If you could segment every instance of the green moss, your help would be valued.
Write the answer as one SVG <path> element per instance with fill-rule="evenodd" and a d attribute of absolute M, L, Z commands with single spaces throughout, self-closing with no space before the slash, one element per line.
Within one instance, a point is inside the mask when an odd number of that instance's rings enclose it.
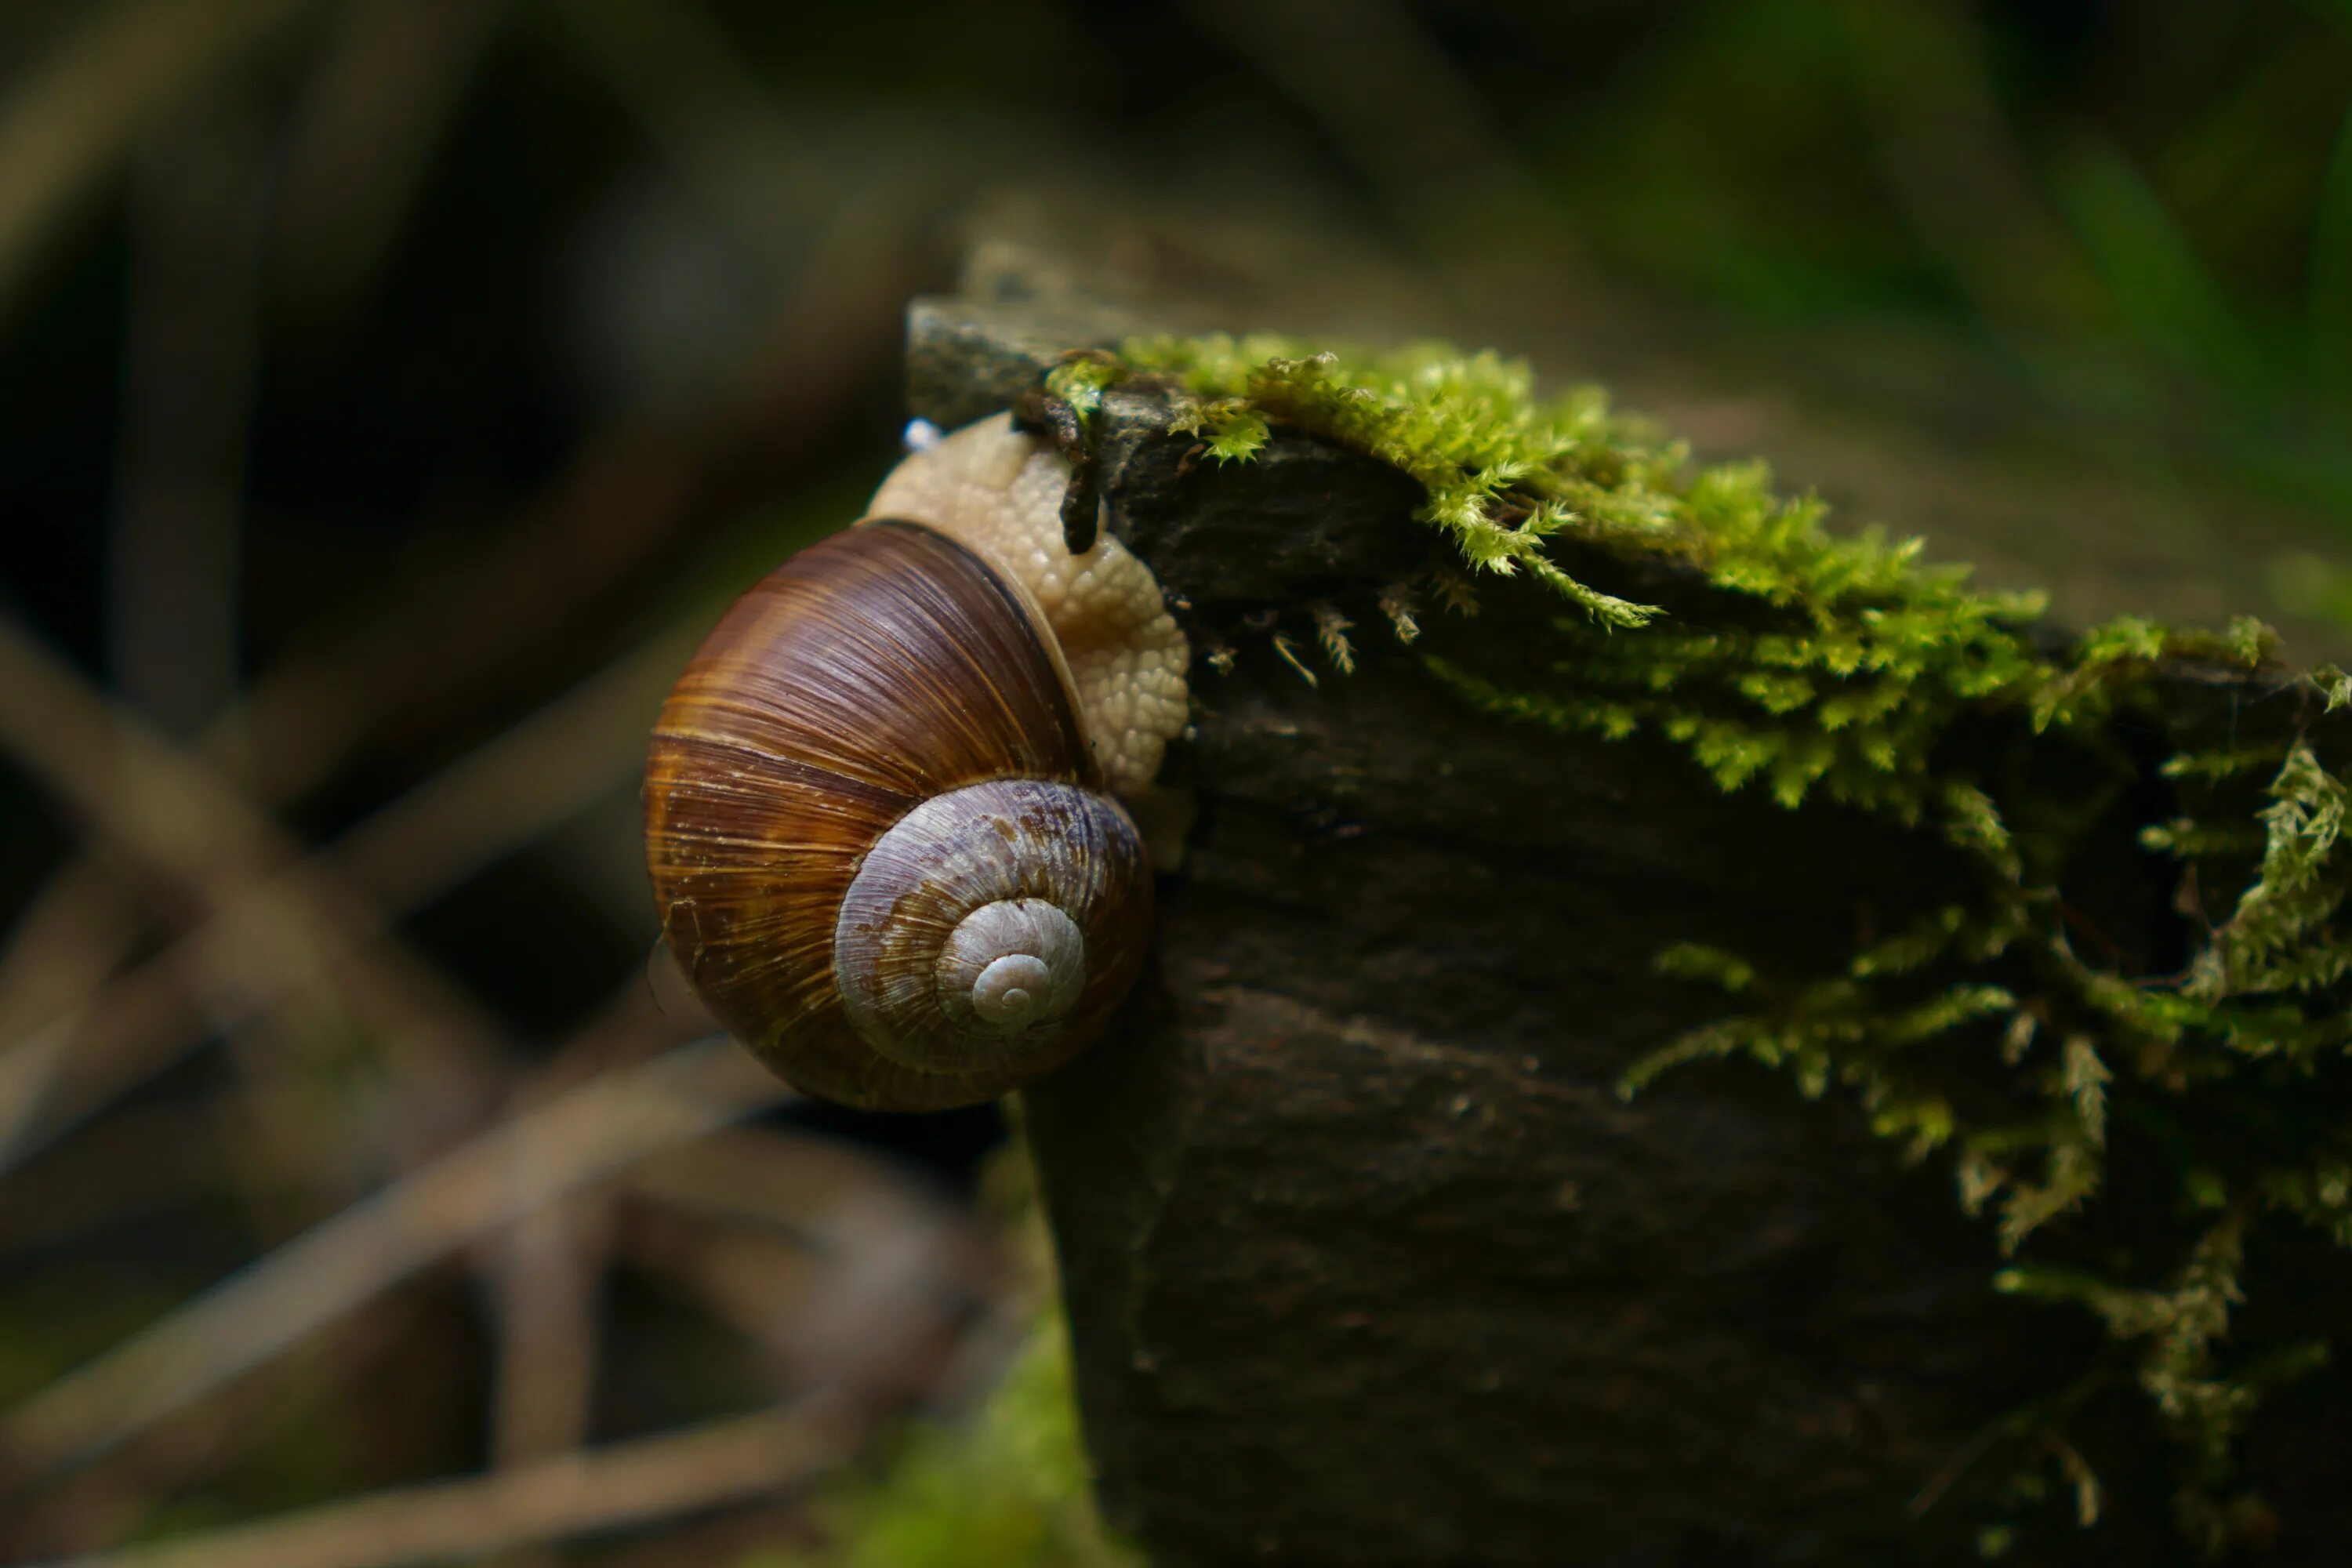
<path fill-rule="evenodd" d="M 1090 1468 L 1080 1434 L 1067 1327 L 1057 1309 L 1039 1310 L 1003 1377 L 976 1415 L 958 1423 L 925 1422 L 913 1426 L 879 1471 L 836 1487 L 813 1510 L 826 1544 L 812 1551 L 764 1552 L 741 1568 L 1144 1568 L 1141 1554 L 1106 1528 L 1095 1505 Z M 1003 1102 L 1016 1134 L 983 1168 L 980 1205 L 1024 1301 L 1050 1298 L 1055 1263 L 1015 1100 Z"/>
<path fill-rule="evenodd" d="M 1096 1510 L 1075 1412 L 1066 1334 L 1057 1316 L 1042 1318 L 995 1393 L 974 1421 L 960 1426 L 925 1426 L 912 1432 L 880 1479 L 837 1493 L 816 1510 L 830 1544 L 814 1552 L 765 1552 L 745 1568 L 1139 1568 L 1141 1558 L 1106 1530 Z"/>
<path fill-rule="evenodd" d="M 1282 426 L 1349 445 L 1421 481 L 1420 519 L 1450 539 L 1472 578 L 1532 576 L 1573 608 L 1552 621 L 1552 644 L 1486 670 L 1424 655 L 1425 668 L 1472 704 L 1517 721 L 1614 740 L 1646 734 L 1681 747 L 1727 791 L 1759 788 L 1792 811 L 1826 800 L 1932 838 L 1954 868 L 1950 893 L 1826 973 L 1775 973 L 1748 956 L 1685 945 L 1658 955 L 1662 971 L 1723 992 L 1727 1012 L 1633 1067 L 1628 1095 L 1694 1059 L 1742 1057 L 1789 1073 L 1805 1094 L 1848 1093 L 1913 1157 L 1948 1160 L 1962 1206 L 1987 1218 L 2007 1259 L 1993 1286 L 2092 1315 L 2108 1346 L 2076 1385 L 2021 1412 L 2006 1432 L 2014 1477 L 1981 1540 L 2004 1552 L 2037 1506 L 2063 1506 L 2087 1526 L 2103 1507 L 2098 1470 L 2069 1426 L 2099 1399 L 2130 1395 L 2173 1441 L 2179 1524 L 2212 1552 L 2266 1529 L 2267 1513 L 2232 1480 L 2232 1458 L 2266 1391 L 2320 1365 L 2327 1345 L 2242 1333 L 2249 1255 L 2301 1231 L 2352 1246 L 2352 1135 L 2336 1111 L 2352 1032 L 2352 854 L 2344 844 L 2348 791 L 2311 742 L 2352 688 L 2341 672 L 2278 669 L 2269 632 L 2251 620 L 2211 634 L 2119 619 L 2063 645 L 2040 626 L 2039 598 L 1972 590 L 1964 568 L 1923 565 L 1917 542 L 1825 532 L 1818 502 L 1780 495 L 1759 463 L 1692 469 L 1684 448 L 1613 413 L 1595 391 L 1539 399 L 1524 365 L 1433 346 L 1345 355 L 1270 339 L 1138 341 L 1085 372 L 1093 398 L 1121 374 L 1161 380 L 1181 395 L 1174 424 L 1220 461 L 1246 460 Z M 2177 861 L 2193 952 L 2176 973 L 2148 976 L 2100 939 L 2072 899 L 2116 813 L 2139 798 L 2146 735 L 2197 732 L 2173 708 L 2260 670 L 2272 700 L 2242 737 L 2233 714 L 2216 745 L 2181 743 L 2161 773 L 2179 807 L 2135 826 L 2138 853 Z M 2126 1214 L 2101 1202 L 2122 1160 L 2141 1196 Z M 2033 764 L 2055 756 L 2068 772 L 2056 784 Z M 1653 595 L 1705 612 L 1668 615 Z"/>

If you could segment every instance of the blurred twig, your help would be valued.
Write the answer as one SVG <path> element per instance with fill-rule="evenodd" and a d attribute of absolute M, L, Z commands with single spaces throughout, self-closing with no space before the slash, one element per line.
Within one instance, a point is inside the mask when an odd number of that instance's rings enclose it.
<path fill-rule="evenodd" d="M 478 60 L 508 7 L 507 0 L 362 0 L 343 6 L 307 84 L 289 138 L 276 216 L 281 302 L 287 317 L 314 334 L 331 332 L 368 299 L 473 79 Z"/>
<path fill-rule="evenodd" d="M 339 1386 L 383 1345 L 418 1298 L 389 1291 L 280 1354 L 270 1376 L 236 1380 L 140 1431 L 95 1462 L 80 1466 L 62 1487 L 46 1489 L 22 1510 L 28 1541 L 47 1551 L 77 1551 L 116 1542 L 144 1507 L 228 1461 L 318 1401 L 321 1391 Z M 523 1097 L 537 1105 L 558 1093 L 641 1065 L 653 1053 L 709 1026 L 690 1005 L 667 1008 L 650 986 L 627 985 L 600 1018 L 569 1042 L 524 1088 Z M 184 1188 L 191 1177 L 180 1169 L 159 1163 L 152 1145 L 140 1157 L 121 1160 L 119 1173 L 141 1185 Z M 58 1151 L 58 1159 L 104 1154 L 107 1140 L 137 1131 L 132 1119 L 118 1116 L 99 1124 Z M 236 1152 L 236 1120 L 254 1092 L 249 1087 L 219 1099 L 215 1109 L 223 1157 Z M 37 1196 L 24 1186 L 29 1172 L 16 1177 L 10 1191 Z M 8 1456 L 0 1451 L 0 1478 L 5 1476 Z M 0 1552 L 11 1535 L 0 1529 Z M 60 1174 L 52 1160 L 48 1178 Z"/>
<path fill-rule="evenodd" d="M 597 1308 L 609 1221 L 606 1205 L 590 1196 L 550 1203 L 514 1225 L 501 1241 L 490 1271 L 496 1293 L 498 1371 L 492 1403 L 493 1467 L 508 1468 L 577 1448 L 588 1438 L 597 1353 Z"/>
<path fill-rule="evenodd" d="M 486 1478 L 390 1491 L 286 1518 L 56 1564 L 52 1568 L 389 1568 L 393 1564 L 478 1554 L 664 1517 L 800 1485 L 845 1457 L 855 1447 L 863 1418 L 849 1402 L 817 1397 L 800 1405 L 539 1463 Z"/>
<path fill-rule="evenodd" d="M 5 320 L 27 271 L 64 214 L 111 173 L 137 135 L 310 5 L 313 0 L 118 0 L 85 22 L 0 103 L 0 320 Z"/>
<path fill-rule="evenodd" d="M 791 1091 L 729 1041 L 716 1040 L 677 1048 L 646 1065 L 593 1081 L 443 1156 L 310 1231 L 0 1417 L 0 1465 L 26 1477 L 100 1451 L 215 1389 L 438 1258 L 654 1151 L 683 1142 L 789 1098 Z"/>
<path fill-rule="evenodd" d="M 0 1517 L 0 1549 L 46 1556 L 100 1550 L 131 1537 L 143 1521 L 182 1489 L 281 1433 L 332 1428 L 353 1387 L 377 1363 L 404 1349 L 404 1368 L 414 1364 L 415 1333 L 429 1316 L 417 1299 L 383 1296 L 287 1354 L 275 1379 L 236 1385 L 136 1436 L 99 1464 L 83 1467 Z"/>
<path fill-rule="evenodd" d="M 267 806 L 295 798 L 338 767 L 370 732 L 395 716 L 477 694 L 479 674 L 530 646 L 635 568 L 689 517 L 755 491 L 761 476 L 817 439 L 865 366 L 889 361 L 899 302 L 918 274 L 906 239 L 919 213 L 910 205 L 848 212 L 824 232 L 793 294 L 747 362 L 735 397 L 688 429 L 656 416 L 608 429 L 459 577 L 436 580 L 391 605 L 380 625 L 333 657 L 294 659 L 257 684 L 243 707 L 215 724 L 206 746 L 250 741 L 256 798 Z M 479 793 L 426 794 L 372 828 L 352 849 L 362 878 L 390 868 L 462 865 L 516 840 L 464 837 L 461 822 L 427 823 L 432 811 L 528 836 L 562 818 L 550 807 L 579 776 L 562 768 L 501 773 L 511 754 L 458 764 Z M 76 970 L 89 978 L 112 969 L 131 944 L 127 921 L 107 934 L 90 886 L 116 875 L 84 860 L 58 874 L 0 961 L 0 980 Z M 176 963 L 146 969 L 129 990 L 109 999 L 112 1026 L 151 1039 L 185 1014 L 185 978 Z M 17 1050 L 0 1061 L 0 1134 L 63 1053 L 62 1032 L 28 1041 L 12 1028 Z M 592 729 L 634 700 L 632 680 L 673 677 L 685 649 L 664 638 L 611 686 L 582 693 L 572 712 Z M 100 1092 L 66 1095 L 81 1110 L 176 1056 L 178 1047 L 94 1056 L 122 1064 L 121 1073 L 89 1072 Z M 56 1016 L 0 984 L 0 1017 Z M 535 725 L 516 744 L 561 752 L 569 742 Z M 43 914 L 56 901 L 78 918 Z"/>
<path fill-rule="evenodd" d="M 760 1351 L 772 1386 L 782 1388 L 793 1385 L 790 1323 L 807 1300 L 824 1265 L 804 1244 L 780 1237 L 716 1224 L 704 1217 L 644 1205 L 628 1205 L 616 1219 L 614 1244 L 617 1256 L 692 1296 L 713 1319 L 726 1325 Z"/>
<path fill-rule="evenodd" d="M 441 578 L 391 606 L 375 630 L 331 658 L 296 658 L 257 684 L 244 708 L 223 717 L 207 737 L 208 749 L 250 738 L 257 800 L 269 806 L 295 798 L 339 766 L 367 735 L 419 710 L 479 696 L 479 671 L 499 668 L 624 577 L 688 518 L 757 492 L 761 478 L 816 440 L 866 366 L 891 362 L 899 301 L 922 273 L 922 247 L 910 244 L 927 207 L 907 190 L 843 205 L 817 238 L 769 333 L 752 338 L 732 394 L 688 425 L 662 411 L 603 431 L 484 555 L 456 579 Z M 43 1089 L 68 1120 L 175 1057 L 204 1027 L 190 1017 L 185 961 L 213 957 L 205 948 L 187 947 L 109 995 L 97 1029 L 119 1041 L 117 1049 L 66 1052 L 76 1026 L 0 984 L 0 1017 L 47 1019 L 0 1035 L 0 1136 Z M 500 846 L 493 823 L 427 822 L 422 811 L 382 817 L 351 850 L 360 878 L 414 866 L 452 867 Z M 98 919 L 31 918 L 0 962 L 0 977 L 78 971 L 81 995 L 129 950 L 129 920 L 109 931 Z M 546 785 L 579 776 L 562 768 L 497 774 L 511 756 L 476 760 L 474 794 L 456 789 L 430 797 L 436 806 L 502 814 L 525 837 L 562 819 Z M 88 917 L 90 886 L 109 877 L 83 862 L 68 868 L 35 905 L 37 918 L 54 900 Z M 236 929 L 215 923 L 205 942 L 218 942 Z M 433 879 L 409 872 L 412 887 Z"/>
<path fill-rule="evenodd" d="M 764 87 L 734 52 L 703 5 L 686 0 L 649 7 L 625 0 L 562 0 L 557 8 L 629 108 L 660 142 L 670 160 L 710 204 L 778 259 L 789 254 L 793 238 L 790 210 L 773 198 L 776 176 L 794 165 L 797 137 Z"/>
<path fill-rule="evenodd" d="M 84 1009 L 142 930 L 138 889 L 111 863 L 91 857 L 55 877 L 14 928 L 0 956 L 0 1152 L 14 1147 L 52 1084 Z"/>
<path fill-rule="evenodd" d="M 256 366 L 264 141 L 256 109 L 233 91 L 202 99 L 149 136 L 133 163 L 122 425 L 119 444 L 109 577 L 108 652 L 115 689 L 127 702 L 175 738 L 191 734 L 228 704 L 236 682 L 241 500 Z"/>
<path fill-rule="evenodd" d="M 221 939 L 206 942 L 207 980 L 248 1006 L 265 1007 L 292 977 L 321 997 L 336 996 L 373 1022 L 395 1054 L 405 1057 L 417 1091 L 461 1100 L 482 1066 L 497 1058 L 496 1028 L 425 965 L 374 938 L 383 926 L 342 890 L 295 866 L 298 852 L 215 773 L 171 747 L 142 722 L 111 708 L 81 677 L 13 626 L 0 621 L 0 745 L 79 809 L 106 838 L 223 912 L 236 912 Z"/>
<path fill-rule="evenodd" d="M 866 1151 L 848 1143 L 806 1135 L 789 1136 L 759 1128 L 733 1129 L 651 1158 L 633 1169 L 625 1184 L 631 1194 L 740 1223 L 767 1227 L 806 1243 L 818 1239 L 829 1224 L 828 1216 L 854 1195 L 882 1190 L 908 1213 L 939 1214 L 949 1206 L 936 1194 Z"/>
<path fill-rule="evenodd" d="M 259 110 L 235 85 L 206 91 L 143 137 L 132 163 L 123 407 L 109 542 L 107 653 L 117 700 L 175 738 L 192 735 L 231 704 L 238 677 L 243 497 L 257 362 L 261 238 L 268 146 Z M 236 1168 L 249 1173 L 256 1202 L 274 1203 L 284 1189 L 269 1168 L 312 1169 L 339 1130 L 317 1110 L 319 1081 L 273 1070 L 300 1049 L 291 1042 L 307 1032 L 332 1032 L 341 1009 L 321 997 L 289 1014 L 266 1016 L 226 1030 L 231 1053 L 266 1089 L 243 1102 L 249 1135 L 236 1144 Z"/>
<path fill-rule="evenodd" d="M 908 1372 L 967 1310 L 1005 1288 L 1004 1269 L 989 1238 L 967 1214 L 870 1153 L 820 1140 L 741 1127 L 641 1163 L 624 1179 L 627 1193 L 659 1205 L 635 1205 L 620 1231 L 621 1244 L 634 1258 L 688 1284 L 720 1317 L 771 1351 L 782 1374 L 794 1384 L 850 1387 L 868 1397 L 889 1399 L 908 1392 Z"/>
<path fill-rule="evenodd" d="M 326 852 L 333 872 L 394 910 L 413 908 L 453 887 L 499 858 L 529 844 L 638 773 L 652 721 L 663 698 L 708 629 L 708 616 L 698 612 L 667 629 L 353 827 Z"/>
<path fill-rule="evenodd" d="M 37 1026 L 13 1008 L 9 1017 L 38 1031 L 0 1044 L 0 1132 L 17 1127 L 17 1138 L 0 1137 L 0 1151 L 37 1146 L 24 1124 L 41 1096 L 41 1127 L 50 1135 L 161 1068 L 204 1037 L 215 1022 L 193 1008 L 194 976 L 242 960 L 237 951 L 274 902 L 289 896 L 280 882 L 344 887 L 370 901 L 376 924 L 439 895 L 489 860 L 535 837 L 621 782 L 639 765 L 648 718 L 700 635 L 699 621 L 674 628 L 362 823 L 318 860 L 238 892 L 177 942 L 100 994 L 99 977 L 83 970 L 79 994 L 53 979 L 41 989 L 49 1010 Z M 105 953 L 91 932 L 73 945 L 39 943 L 38 950 Z M 285 975 L 278 985 L 247 994 L 251 1007 L 267 1010 L 293 977 Z"/>
<path fill-rule="evenodd" d="M 60 1243 L 130 1220 L 203 1205 L 220 1197 L 225 1183 L 218 1160 L 226 1130 L 219 1103 L 132 1107 L 54 1150 L 47 1160 L 6 1174 L 5 1203 L 0 1205 L 0 1256 Z"/>
<path fill-rule="evenodd" d="M 257 795 L 271 804 L 298 797 L 347 761 L 362 739 L 467 704 L 478 708 L 485 679 L 529 665 L 529 655 L 556 630 L 644 568 L 688 523 L 764 497 L 773 476 L 822 442 L 871 366 L 892 363 L 902 301 L 921 276 L 909 242 L 922 214 L 907 203 L 844 204 L 776 318 L 752 340 L 737 380 L 720 404 L 683 420 L 667 409 L 603 428 L 473 561 L 387 600 L 375 622 L 332 654 L 292 659 L 255 684 L 246 715 L 257 760 Z"/>

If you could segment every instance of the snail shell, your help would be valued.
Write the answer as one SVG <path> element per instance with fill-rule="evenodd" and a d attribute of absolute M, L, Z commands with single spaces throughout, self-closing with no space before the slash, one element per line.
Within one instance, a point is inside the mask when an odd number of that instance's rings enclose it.
<path fill-rule="evenodd" d="M 1059 1065 L 1097 1034 L 1137 975 L 1149 941 L 1152 881 L 1137 826 L 1106 788 L 1061 647 L 1031 593 L 977 550 L 920 523 L 882 519 L 824 540 L 774 570 L 727 611 L 674 689 L 655 731 L 645 795 L 647 858 L 667 939 L 718 1020 L 784 1078 L 819 1097 L 880 1110 L 934 1110 L 990 1100 Z"/>

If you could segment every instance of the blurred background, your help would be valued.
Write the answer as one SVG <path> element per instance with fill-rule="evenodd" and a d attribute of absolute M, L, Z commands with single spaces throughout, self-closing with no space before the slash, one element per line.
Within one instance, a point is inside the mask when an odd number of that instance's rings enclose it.
<path fill-rule="evenodd" d="M 422 1559 L 908 1562 L 961 1531 L 945 1563 L 1107 1560 L 1066 1477 L 1066 1404 L 1036 1331 L 1047 1272 L 995 1112 L 901 1121 L 798 1103 L 709 1031 L 656 953 L 635 823 L 645 734 L 661 694 L 724 601 L 791 549 L 849 521 L 898 450 L 904 306 L 952 284 L 972 239 L 1049 231 L 1191 278 L 1217 272 L 1265 324 L 1449 335 L 1531 356 L 1552 379 L 1601 379 L 1714 455 L 1765 453 L 1788 479 L 2006 583 L 2053 584 L 2060 616 L 2262 614 L 2314 658 L 2352 644 L 2352 2 L 2177 0 L 1280 0 L 799 8 L 749 0 L 8 0 L 0 40 L 0 1560 L 352 1566 Z"/>

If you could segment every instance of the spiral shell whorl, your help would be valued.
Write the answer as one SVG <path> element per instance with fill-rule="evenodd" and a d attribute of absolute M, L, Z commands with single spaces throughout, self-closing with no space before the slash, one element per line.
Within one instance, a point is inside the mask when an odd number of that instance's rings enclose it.
<path fill-rule="evenodd" d="M 647 862 L 666 936 L 697 993 L 721 1024 L 797 1087 L 842 1103 L 905 1111 L 980 1103 L 1020 1086 L 1075 1054 L 1102 1029 L 1143 963 L 1152 885 L 1133 824 L 1102 789 L 1061 658 L 1027 594 L 970 548 L 924 526 L 877 520 L 801 551 L 729 608 L 670 695 L 652 739 L 645 790 Z M 1076 1000 L 1055 1018 L 1015 968 L 981 978 L 1003 951 L 991 952 L 967 982 L 940 990 L 938 969 L 964 920 L 991 902 L 1051 901 L 1081 931 L 1087 980 Z M 886 1018 L 908 994 L 941 998 L 940 1012 L 981 1024 L 974 987 L 1000 1012 L 1023 990 L 1034 1011 L 1025 1026 L 881 1028 L 882 1047 L 852 1020 L 853 1006 Z M 944 892 L 917 897 L 920 878 L 882 879 L 902 858 L 878 845 L 927 830 L 953 848 Z M 968 819 L 983 830 L 960 837 L 939 825 L 966 818 L 945 805 L 974 790 L 1003 792 Z M 858 880 L 890 892 L 857 917 L 839 954 L 845 901 Z M 1014 839 L 1040 851 L 1040 873 L 981 875 L 1012 856 Z M 850 975 L 872 977 L 853 1005 Z M 986 916 L 969 935 L 974 942 L 1003 916 Z"/>
<path fill-rule="evenodd" d="M 1125 989 L 1143 952 L 1150 889 L 1139 834 L 1121 807 L 1091 790 L 1051 780 L 1000 778 L 954 790 L 921 803 L 875 842 L 842 901 L 833 945 L 836 983 L 849 1023 L 877 1053 L 912 1068 L 967 1072 L 982 1060 L 997 1070 L 1042 1069 L 1067 1053 Z"/>
<path fill-rule="evenodd" d="M 992 901 L 969 913 L 952 932 L 935 967 L 935 982 L 942 1007 L 971 1010 L 974 1027 L 1014 1035 L 1033 1026 L 1054 1023 L 1071 1010 L 1084 990 L 1087 952 L 1083 932 L 1063 910 L 1041 900 L 1022 898 Z"/>

